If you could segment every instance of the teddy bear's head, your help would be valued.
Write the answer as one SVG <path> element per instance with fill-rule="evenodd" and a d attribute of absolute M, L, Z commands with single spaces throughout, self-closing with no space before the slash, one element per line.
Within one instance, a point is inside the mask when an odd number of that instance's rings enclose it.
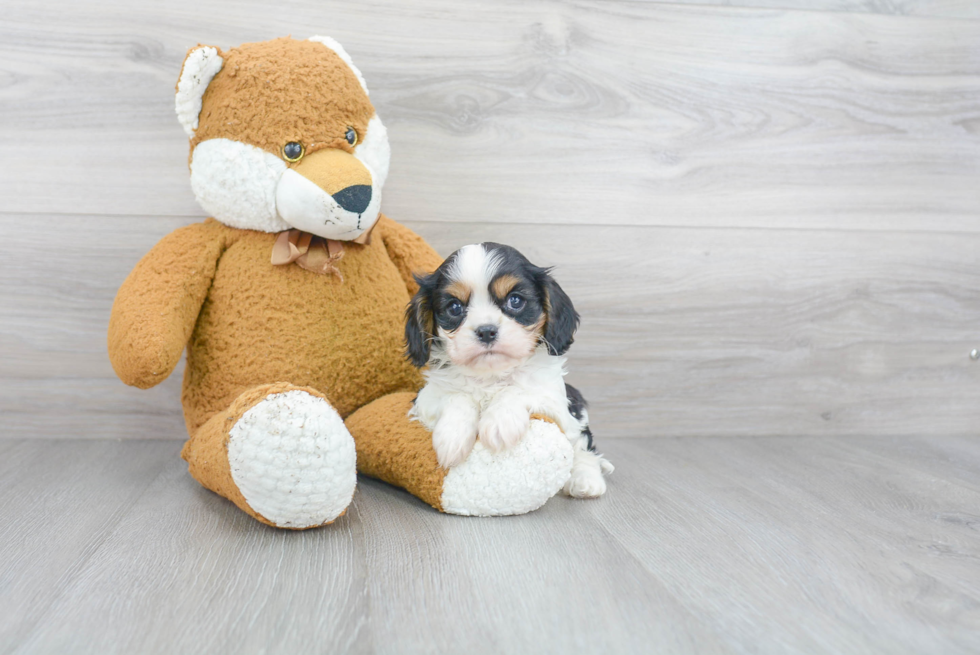
<path fill-rule="evenodd" d="M 369 100 L 366 84 L 344 49 L 333 39 L 315 36 L 305 41 L 286 38 L 248 44 L 222 52 L 218 47 L 199 46 L 188 51 L 175 93 L 177 116 L 190 138 L 191 187 L 199 203 L 212 217 L 232 227 L 277 232 L 294 228 L 330 239 L 355 240 L 363 237 L 379 217 L 381 191 L 389 168 L 390 150 L 386 131 Z"/>

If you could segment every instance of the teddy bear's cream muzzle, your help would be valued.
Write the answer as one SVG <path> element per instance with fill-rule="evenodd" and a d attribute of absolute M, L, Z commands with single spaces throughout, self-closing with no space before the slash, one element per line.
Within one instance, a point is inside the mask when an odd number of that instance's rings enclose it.
<path fill-rule="evenodd" d="M 377 219 L 380 208 L 380 191 L 375 184 L 371 171 L 355 156 L 338 149 L 322 149 L 309 154 L 283 173 L 276 190 L 276 209 L 281 218 L 292 227 L 325 238 L 339 240 L 354 240 L 373 226 Z"/>

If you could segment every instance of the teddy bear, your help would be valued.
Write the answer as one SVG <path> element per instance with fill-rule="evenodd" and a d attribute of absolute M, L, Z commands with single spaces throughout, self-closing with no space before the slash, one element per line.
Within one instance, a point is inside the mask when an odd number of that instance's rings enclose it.
<path fill-rule="evenodd" d="M 118 290 L 109 321 L 108 350 L 113 369 L 124 383 L 146 389 L 162 382 L 187 350 L 181 400 L 189 438 L 181 451 L 192 477 L 259 521 L 280 528 L 303 529 L 329 524 L 345 512 L 354 494 L 358 472 L 398 486 L 443 512 L 484 516 L 522 513 L 538 508 L 566 483 L 571 465 L 572 449 L 550 417 L 535 417 L 518 447 L 496 454 L 478 445 L 465 462 L 449 470 L 439 468 L 427 429 L 407 417 L 422 378 L 404 354 L 404 311 L 417 287 L 413 274 L 432 272 L 443 260 L 420 236 L 380 213 L 382 190 L 389 170 L 390 150 L 386 129 L 375 112 L 363 77 L 341 45 L 327 36 L 301 40 L 288 37 L 228 49 L 200 45 L 187 52 L 176 88 L 175 111 L 190 141 L 189 165 L 191 190 L 210 218 L 169 233 L 140 260 Z"/>

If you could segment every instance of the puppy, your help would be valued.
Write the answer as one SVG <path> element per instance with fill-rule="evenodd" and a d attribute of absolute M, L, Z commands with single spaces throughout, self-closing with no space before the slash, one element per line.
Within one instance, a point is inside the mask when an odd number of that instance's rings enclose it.
<path fill-rule="evenodd" d="M 564 382 L 565 357 L 580 319 L 567 295 L 544 268 L 537 267 L 512 247 L 489 242 L 465 246 L 451 255 L 431 276 L 416 277 L 419 287 L 406 312 L 407 355 L 416 367 L 425 367 L 426 386 L 419 393 L 410 414 L 433 432 L 433 444 L 440 465 L 447 469 L 465 460 L 478 439 L 494 453 L 517 444 L 528 429 L 531 413 L 540 413 L 556 420 L 573 445 L 574 461 L 565 493 L 575 497 L 597 497 L 607 490 L 603 474 L 613 472 L 613 466 L 595 450 L 583 395 Z"/>

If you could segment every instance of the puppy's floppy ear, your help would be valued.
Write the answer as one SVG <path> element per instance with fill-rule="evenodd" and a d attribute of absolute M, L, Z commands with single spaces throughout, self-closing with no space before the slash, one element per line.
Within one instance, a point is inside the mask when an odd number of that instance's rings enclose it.
<path fill-rule="evenodd" d="M 539 269 L 538 276 L 538 281 L 543 293 L 546 321 L 543 338 L 551 355 L 563 355 L 573 343 L 573 337 L 579 323 L 580 318 L 568 296 L 552 277 L 549 269 Z"/>
<path fill-rule="evenodd" d="M 437 284 L 437 272 L 427 276 L 413 275 L 419 287 L 406 310 L 405 338 L 406 342 L 406 355 L 415 367 L 422 367 L 428 362 L 431 350 L 431 342 L 435 335 L 435 323 L 432 305 L 432 294 Z"/>

